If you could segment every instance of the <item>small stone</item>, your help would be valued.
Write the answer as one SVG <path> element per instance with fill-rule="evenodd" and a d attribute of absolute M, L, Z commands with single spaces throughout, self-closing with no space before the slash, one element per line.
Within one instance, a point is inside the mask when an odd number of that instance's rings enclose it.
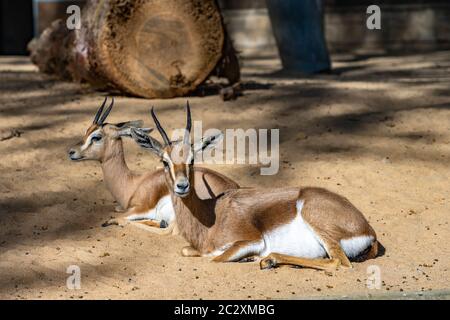
<path fill-rule="evenodd" d="M 388 164 L 392 163 L 391 159 L 388 157 L 384 157 L 381 161 L 383 162 L 381 163 Z"/>
<path fill-rule="evenodd" d="M 308 135 L 304 134 L 306 133 L 300 132 L 296 135 L 296 139 L 294 140 L 298 141 L 305 140 L 308 138 Z"/>

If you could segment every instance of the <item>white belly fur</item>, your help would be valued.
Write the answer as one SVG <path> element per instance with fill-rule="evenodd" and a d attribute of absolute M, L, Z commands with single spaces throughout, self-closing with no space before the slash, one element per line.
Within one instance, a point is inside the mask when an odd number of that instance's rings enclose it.
<path fill-rule="evenodd" d="M 264 235 L 264 241 L 265 247 L 261 255 L 263 257 L 271 253 L 278 253 L 297 257 L 308 258 L 322 258 L 328 256 L 319 236 L 313 230 L 304 220 L 301 213 L 304 204 L 303 200 L 298 200 L 296 205 L 297 209 L 297 217 L 289 223 L 278 228 Z M 359 236 L 353 238 L 341 240 L 340 243 L 342 248 L 348 257 L 356 257 L 371 245 L 373 238 L 372 236 Z"/>
<path fill-rule="evenodd" d="M 158 202 L 154 208 L 145 213 L 141 214 L 137 214 L 128 216 L 127 219 L 131 221 L 141 220 L 145 220 L 147 219 L 161 221 L 163 220 L 170 224 L 172 222 L 175 220 L 175 212 L 170 195 L 168 195 L 161 198 Z"/>
<path fill-rule="evenodd" d="M 297 257 L 310 258 L 321 258 L 326 256 L 326 252 L 319 239 L 311 228 L 303 219 L 301 212 L 304 203 L 302 200 L 298 200 L 296 205 L 297 207 L 297 217 L 289 223 L 278 228 L 264 235 L 265 249 L 261 256 L 266 256 L 271 253 L 278 253 Z"/>

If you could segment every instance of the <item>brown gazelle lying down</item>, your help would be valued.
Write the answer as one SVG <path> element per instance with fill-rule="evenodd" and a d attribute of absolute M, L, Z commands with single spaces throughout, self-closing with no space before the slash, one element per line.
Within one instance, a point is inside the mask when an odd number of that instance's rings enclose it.
<path fill-rule="evenodd" d="M 107 99 L 106 99 L 98 111 L 93 122 L 87 130 L 81 142 L 71 148 L 69 152 L 70 159 L 74 161 L 95 160 L 100 161 L 106 186 L 120 206 L 116 211 L 123 212 L 119 217 L 106 222 L 104 226 L 112 224 L 123 225 L 130 223 L 156 233 L 163 234 L 170 234 L 176 225 L 175 220 L 175 215 L 171 200 L 170 193 L 165 181 L 164 171 L 160 169 L 141 175 L 133 173 L 128 167 L 125 161 L 122 137 L 131 137 L 130 128 L 143 125 L 143 121 L 133 121 L 116 124 L 104 123 L 112 108 L 114 100 L 103 114 L 103 110 Z M 195 189 L 201 199 L 208 199 L 217 195 L 228 189 L 232 189 L 240 187 L 234 181 L 214 171 L 204 168 L 196 168 L 195 173 L 196 180 Z M 142 131 L 148 133 L 152 129 L 142 129 Z M 167 224 L 168 228 L 158 229 Z"/>
<path fill-rule="evenodd" d="M 132 135 L 138 144 L 159 156 L 165 167 L 165 177 L 171 191 L 179 231 L 192 246 L 182 249 L 182 254 L 186 256 L 214 256 L 214 261 L 223 262 L 245 261 L 257 257 L 263 258 L 260 262 L 261 268 L 268 268 L 278 265 L 291 265 L 321 269 L 335 269 L 340 265 L 351 267 L 349 258 L 359 261 L 364 259 L 373 258 L 377 255 L 378 245 L 375 232 L 359 210 L 343 197 L 321 188 L 303 187 L 298 188 L 240 189 L 226 191 L 216 199 L 202 200 L 191 190 L 197 178 L 193 173 L 194 158 L 197 153 L 214 144 L 220 136 L 207 137 L 197 144 L 190 144 L 191 118 L 189 104 L 187 110 L 187 127 L 184 140 L 178 143 L 169 141 L 167 135 L 152 110 L 153 119 L 165 142 L 163 145 L 140 129 L 131 129 Z"/>

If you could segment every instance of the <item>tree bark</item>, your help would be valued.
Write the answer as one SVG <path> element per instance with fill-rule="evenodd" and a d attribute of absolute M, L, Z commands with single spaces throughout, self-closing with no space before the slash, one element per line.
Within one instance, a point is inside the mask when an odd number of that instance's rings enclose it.
<path fill-rule="evenodd" d="M 65 21 L 55 21 L 50 28 L 45 31 L 40 38 L 30 43 L 31 58 L 41 71 L 67 80 L 84 81 L 97 88 L 118 90 L 131 95 L 149 98 L 168 98 L 185 95 L 197 88 L 211 74 L 224 75 L 232 83 L 239 81 L 240 73 L 236 54 L 231 43 L 227 38 L 220 12 L 215 0 L 91 0 L 83 9 L 81 30 L 68 30 L 65 25 Z"/>

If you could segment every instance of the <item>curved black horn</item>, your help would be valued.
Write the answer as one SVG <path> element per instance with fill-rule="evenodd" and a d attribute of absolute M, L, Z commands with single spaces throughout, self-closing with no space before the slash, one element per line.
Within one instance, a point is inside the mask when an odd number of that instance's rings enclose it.
<path fill-rule="evenodd" d="M 157 128 L 163 139 L 165 144 L 167 145 L 171 145 L 171 142 L 167 135 L 165 131 L 162 127 L 159 121 L 156 116 L 155 112 L 154 111 L 154 107 L 152 107 L 151 110 L 151 114 Z"/>
<path fill-rule="evenodd" d="M 107 101 L 107 97 L 105 97 L 105 99 L 101 106 L 98 110 L 94 119 L 93 124 L 98 124 L 98 121 L 103 111 L 105 105 Z"/>
<path fill-rule="evenodd" d="M 187 121 L 185 134 L 184 139 L 184 143 L 188 145 L 189 141 L 192 125 L 191 111 L 190 108 L 189 101 L 187 101 L 186 109 L 187 113 Z"/>
<path fill-rule="evenodd" d="M 103 125 L 104 123 L 104 122 L 109 115 L 111 111 L 114 104 L 114 98 L 113 96 L 111 103 L 108 108 L 103 114 L 98 122 L 99 125 Z"/>

